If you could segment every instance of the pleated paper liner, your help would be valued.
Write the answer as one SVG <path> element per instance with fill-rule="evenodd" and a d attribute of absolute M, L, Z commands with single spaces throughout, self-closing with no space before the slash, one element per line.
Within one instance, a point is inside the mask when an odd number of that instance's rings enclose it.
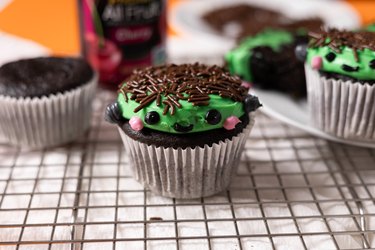
<path fill-rule="evenodd" d="M 375 85 L 371 85 L 367 83 L 363 84 L 358 82 L 344 81 L 337 79 L 328 79 L 320 75 L 318 71 L 312 69 L 306 65 L 305 67 L 308 95 L 308 102 L 311 121 L 314 126 L 325 132 L 341 138 L 369 141 L 375 141 Z"/>
<path fill-rule="evenodd" d="M 17 98 L 0 95 L 0 138 L 5 142 L 17 146 L 28 148 L 40 148 L 54 146 L 72 141 L 81 135 L 88 129 L 92 110 L 91 105 L 94 98 L 98 77 L 95 75 L 89 82 L 72 90 L 39 98 L 38 97 L 32 98 Z"/>
<path fill-rule="evenodd" d="M 215 143 L 211 146 L 206 145 L 203 147 L 188 148 L 184 149 L 180 148 L 175 149 L 171 147 L 166 148 L 149 145 L 134 140 L 126 135 L 120 127 L 119 131 L 127 153 L 133 166 L 133 174 L 134 178 L 152 191 L 163 196 L 178 198 L 195 198 L 209 196 L 222 191 L 228 187 L 232 176 L 237 169 L 246 140 L 254 124 L 254 111 L 250 115 L 250 122 L 237 136 Z"/>

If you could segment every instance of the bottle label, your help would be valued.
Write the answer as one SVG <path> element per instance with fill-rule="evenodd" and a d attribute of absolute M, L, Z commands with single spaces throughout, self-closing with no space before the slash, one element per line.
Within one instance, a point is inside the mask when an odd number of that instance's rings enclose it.
<path fill-rule="evenodd" d="M 121 61 L 116 70 L 115 74 L 117 74 L 116 79 L 123 79 L 128 75 L 136 68 L 165 63 L 166 57 L 165 41 L 166 31 L 166 2 L 163 0 L 105 0 L 97 2 L 97 10 L 103 26 L 105 39 L 116 46 L 117 51 L 121 53 Z"/>

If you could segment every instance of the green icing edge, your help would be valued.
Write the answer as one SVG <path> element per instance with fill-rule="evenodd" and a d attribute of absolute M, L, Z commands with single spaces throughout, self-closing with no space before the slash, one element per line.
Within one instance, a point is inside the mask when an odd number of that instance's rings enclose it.
<path fill-rule="evenodd" d="M 341 49 L 341 53 L 337 53 L 327 46 L 323 46 L 321 47 L 311 47 L 307 49 L 307 55 L 306 60 L 307 64 L 311 66 L 312 57 L 319 56 L 322 58 L 322 65 L 321 70 L 327 72 L 336 73 L 352 77 L 353 78 L 361 80 L 375 80 L 375 70 L 369 66 L 370 61 L 375 59 L 375 51 L 368 49 L 361 50 L 357 50 L 358 56 L 358 63 L 355 59 L 352 49 L 344 45 Z M 359 71 L 353 72 L 348 72 L 343 70 L 342 67 L 343 64 L 353 67 L 359 67 Z M 333 62 L 329 62 L 325 57 L 329 52 L 335 53 L 336 57 Z"/>
<path fill-rule="evenodd" d="M 250 58 L 252 55 L 252 49 L 259 46 L 267 46 L 271 47 L 275 51 L 280 51 L 281 47 L 286 44 L 290 44 L 294 41 L 294 37 L 292 33 L 283 30 L 271 29 L 265 29 L 265 30 L 252 37 L 246 38 L 241 42 L 239 46 L 232 50 L 228 52 L 225 56 L 226 63 L 230 73 L 235 74 L 239 76 L 243 79 L 250 82 L 253 81 L 253 78 L 250 67 Z"/>
<path fill-rule="evenodd" d="M 373 23 L 369 25 L 364 28 L 364 30 L 370 31 L 371 32 L 375 32 L 375 23 Z"/>
<path fill-rule="evenodd" d="M 121 113 L 124 118 L 129 119 L 133 117 L 138 117 L 143 121 L 144 127 L 159 131 L 176 134 L 181 134 L 173 129 L 173 125 L 177 122 L 184 126 L 191 124 L 194 125 L 193 130 L 187 133 L 201 132 L 215 129 L 222 128 L 225 119 L 233 115 L 239 117 L 243 116 L 245 114 L 243 102 L 236 102 L 229 98 L 225 98 L 212 94 L 210 95 L 210 104 L 207 106 L 194 106 L 186 100 L 179 100 L 179 102 L 182 106 L 182 108 L 175 107 L 176 111 L 173 116 L 169 112 L 165 115 L 163 115 L 164 104 L 157 106 L 155 101 L 154 101 L 136 113 L 134 113 L 134 109 L 139 106 L 139 103 L 133 100 L 129 100 L 131 95 L 127 94 L 129 99 L 127 103 L 124 96 L 121 92 L 117 100 L 120 107 Z M 206 113 L 213 108 L 221 112 L 222 119 L 217 125 L 211 125 L 206 122 L 205 117 Z M 152 125 L 146 123 L 144 119 L 145 115 L 151 111 L 157 111 L 160 117 L 160 121 L 156 124 Z M 166 99 L 162 96 L 162 100 Z"/>

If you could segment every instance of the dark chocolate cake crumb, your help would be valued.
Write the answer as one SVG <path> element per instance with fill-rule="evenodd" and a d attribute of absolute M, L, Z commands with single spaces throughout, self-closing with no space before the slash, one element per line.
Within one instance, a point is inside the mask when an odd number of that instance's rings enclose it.
<path fill-rule="evenodd" d="M 301 42 L 301 40 L 296 40 L 294 44 L 283 45 L 280 51 L 276 51 L 267 46 L 259 46 L 251 50 L 253 55 L 250 59 L 250 68 L 252 72 L 254 84 L 258 87 L 270 90 L 277 90 L 288 93 L 293 97 L 298 99 L 306 96 L 307 94 L 305 79 L 304 64 L 296 58 L 294 51 L 297 42 Z"/>
<path fill-rule="evenodd" d="M 254 24 L 247 22 L 243 25 L 242 30 L 239 34 L 237 40 L 240 41 L 244 38 L 255 35 L 259 32 L 264 30 L 266 28 L 270 28 L 283 30 L 288 31 L 293 33 L 297 33 L 301 29 L 308 31 L 316 31 L 320 30 L 324 22 L 319 18 L 313 17 L 315 18 L 311 18 L 296 20 L 283 19 L 283 22 L 274 22 L 262 25 L 258 25 L 258 28 L 254 28 Z"/>
<path fill-rule="evenodd" d="M 204 14 L 202 18 L 209 25 L 217 32 L 225 36 L 225 28 L 231 24 L 235 24 L 239 26 L 240 30 L 236 35 L 235 38 L 239 41 L 246 37 L 255 35 L 266 28 L 272 28 L 283 29 L 291 32 L 295 32 L 302 28 L 311 31 L 318 31 L 324 23 L 319 17 L 312 17 L 298 20 L 292 19 L 278 12 L 271 10 L 246 4 L 236 4 L 238 5 L 227 6 L 212 10 Z"/>
<path fill-rule="evenodd" d="M 245 99 L 247 92 L 245 88 L 241 86 L 242 81 L 239 77 L 233 76 L 227 71 L 220 67 L 215 65 L 211 66 L 196 63 L 194 64 L 187 64 L 177 65 L 173 64 L 156 67 L 150 67 L 143 69 L 134 71 L 132 75 L 128 78 L 122 86 L 120 86 L 119 92 L 123 94 L 127 102 L 129 98 L 141 104 L 133 110 L 135 113 L 156 100 L 156 105 L 160 106 L 162 102 L 165 106 L 163 116 L 169 111 L 173 116 L 177 108 L 183 107 L 178 100 L 186 100 L 196 106 L 208 106 L 210 99 L 209 94 L 214 94 L 226 98 L 230 98 L 235 101 L 241 102 Z M 167 97 L 167 100 L 161 101 L 161 96 Z"/>
<path fill-rule="evenodd" d="M 76 58 L 50 57 L 39 57 L 41 58 L 26 59 L 8 63 L 0 67 L 0 95 L 12 97 L 38 97 L 47 96 L 51 94 L 55 94 L 70 90 L 80 86 L 86 83 L 92 79 L 94 73 L 90 66 L 82 59 Z"/>
<path fill-rule="evenodd" d="M 258 32 L 264 28 L 264 27 L 276 22 L 280 22 L 283 17 L 280 13 L 262 8 L 253 6 L 246 4 L 240 4 L 236 5 L 220 8 L 216 9 L 208 12 L 202 17 L 211 27 L 220 33 L 223 33 L 226 26 L 231 23 L 239 24 L 243 31 L 246 26 L 247 32 L 254 34 Z"/>

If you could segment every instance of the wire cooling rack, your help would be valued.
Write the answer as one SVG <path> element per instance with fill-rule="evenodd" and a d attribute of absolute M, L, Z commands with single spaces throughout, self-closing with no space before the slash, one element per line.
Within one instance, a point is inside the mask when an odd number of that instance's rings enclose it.
<path fill-rule="evenodd" d="M 145 189 L 130 176 L 130 167 L 117 131 L 114 126 L 103 122 L 103 112 L 105 105 L 114 99 L 114 95 L 101 90 L 94 104 L 94 114 L 90 131 L 76 143 L 61 147 L 37 151 L 26 151 L 4 145 L 0 146 L 0 249 L 243 249 L 358 249 L 375 247 L 374 233 L 375 229 L 375 150 L 353 147 L 329 142 L 311 136 L 259 113 L 254 128 L 248 141 L 238 170 L 228 190 L 212 197 L 190 200 L 179 200 L 160 197 Z"/>

